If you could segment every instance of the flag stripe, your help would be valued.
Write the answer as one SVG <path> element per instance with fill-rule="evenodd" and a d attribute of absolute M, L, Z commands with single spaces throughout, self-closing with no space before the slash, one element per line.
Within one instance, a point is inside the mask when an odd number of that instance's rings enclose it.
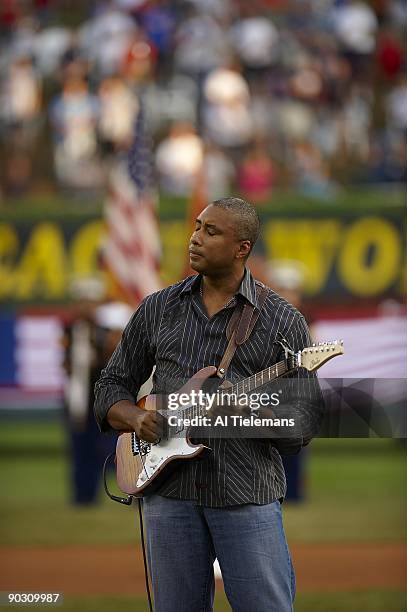
<path fill-rule="evenodd" d="M 153 195 L 151 191 L 152 184 L 152 152 L 151 143 L 147 135 L 142 103 L 136 120 L 134 138 L 127 159 L 119 161 L 111 171 L 108 197 L 106 201 L 105 214 L 107 229 L 107 237 L 104 251 L 106 264 L 114 280 L 114 284 L 122 294 L 130 296 L 135 305 L 147 295 L 161 289 L 158 272 L 161 249 Z"/>

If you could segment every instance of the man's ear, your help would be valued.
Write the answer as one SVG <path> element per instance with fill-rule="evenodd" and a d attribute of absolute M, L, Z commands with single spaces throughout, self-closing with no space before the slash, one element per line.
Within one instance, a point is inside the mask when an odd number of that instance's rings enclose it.
<path fill-rule="evenodd" d="M 244 240 L 240 242 L 239 248 L 236 255 L 236 258 L 240 259 L 241 258 L 247 258 L 251 250 L 251 242 L 248 240 Z"/>

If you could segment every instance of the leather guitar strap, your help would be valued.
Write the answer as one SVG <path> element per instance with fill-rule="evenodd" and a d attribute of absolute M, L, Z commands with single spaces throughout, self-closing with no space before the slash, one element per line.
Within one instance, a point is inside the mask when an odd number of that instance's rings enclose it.
<path fill-rule="evenodd" d="M 253 305 L 246 302 L 243 307 L 240 303 L 235 309 L 229 322 L 226 332 L 227 337 L 229 340 L 227 347 L 217 370 L 216 375 L 220 378 L 224 377 L 237 348 L 247 340 L 251 333 L 258 318 L 265 301 L 268 294 L 268 288 L 264 285 L 256 285 L 257 300 L 258 304 L 256 308 Z"/>

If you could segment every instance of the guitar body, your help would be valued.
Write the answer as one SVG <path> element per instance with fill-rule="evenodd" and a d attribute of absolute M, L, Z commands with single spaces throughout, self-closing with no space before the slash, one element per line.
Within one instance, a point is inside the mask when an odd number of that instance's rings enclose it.
<path fill-rule="evenodd" d="M 121 434 L 118 439 L 116 449 L 116 464 L 117 482 L 120 489 L 129 495 L 142 496 L 153 492 L 182 461 L 199 457 L 203 458 L 211 450 L 203 444 L 192 444 L 185 432 L 178 437 L 170 437 L 155 444 L 146 443 L 138 441 L 134 432 Z M 217 368 L 210 366 L 197 372 L 177 393 L 189 393 L 193 390 L 199 391 L 206 380 L 215 374 Z M 151 395 L 143 398 L 136 404 L 141 408 L 148 410 L 156 410 L 155 396 Z"/>

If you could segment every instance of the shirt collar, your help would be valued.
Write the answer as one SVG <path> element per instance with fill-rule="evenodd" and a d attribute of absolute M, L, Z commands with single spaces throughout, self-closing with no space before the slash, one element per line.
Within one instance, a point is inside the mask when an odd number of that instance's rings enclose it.
<path fill-rule="evenodd" d="M 197 289 L 200 285 L 202 275 L 198 274 L 186 278 L 184 282 L 184 286 L 181 291 L 181 295 L 187 293 L 191 293 Z"/>
<path fill-rule="evenodd" d="M 255 307 L 257 306 L 257 300 L 255 282 L 251 273 L 249 269 L 245 267 L 245 273 L 239 288 L 236 293 L 236 295 L 241 295 Z M 181 295 L 187 293 L 191 293 L 199 289 L 201 282 L 202 278 L 202 274 L 197 274 L 186 279 L 183 289 L 181 291 Z"/>
<path fill-rule="evenodd" d="M 245 298 L 255 307 L 257 306 L 257 299 L 255 282 L 253 277 L 249 269 L 245 267 L 245 274 L 243 278 L 240 286 L 236 294 L 241 294 Z"/>

